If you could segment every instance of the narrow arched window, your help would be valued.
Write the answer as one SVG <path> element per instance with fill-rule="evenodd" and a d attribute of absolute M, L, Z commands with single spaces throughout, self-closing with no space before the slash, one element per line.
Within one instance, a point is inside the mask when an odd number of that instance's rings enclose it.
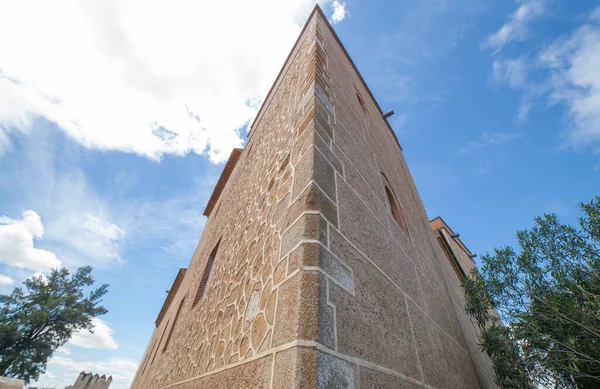
<path fill-rule="evenodd" d="M 192 310 L 196 306 L 203 296 L 211 271 L 220 243 L 220 239 L 216 245 L 213 249 L 209 257 L 207 262 L 198 288 L 192 305 Z"/>
<path fill-rule="evenodd" d="M 153 355 L 152 360 L 150 363 L 151 365 L 153 364 L 161 344 L 164 336 L 166 332 L 167 328 L 169 328 L 169 319 L 166 324 L 160 339 L 156 345 L 156 347 L 154 351 L 154 357 Z"/>
<path fill-rule="evenodd" d="M 362 109 L 367 113 L 368 113 L 365 103 L 361 95 L 356 87 L 354 87 L 355 94 L 358 102 Z"/>
<path fill-rule="evenodd" d="M 181 311 L 185 300 L 185 296 L 181 301 L 176 313 L 171 327 L 169 332 L 163 349 L 162 352 L 163 354 L 167 349 L 169 344 L 176 325 Z"/>
<path fill-rule="evenodd" d="M 404 213 L 385 175 L 381 173 L 383 184 L 391 213 L 395 221 L 398 225 L 405 233 L 409 237 L 409 232 Z"/>

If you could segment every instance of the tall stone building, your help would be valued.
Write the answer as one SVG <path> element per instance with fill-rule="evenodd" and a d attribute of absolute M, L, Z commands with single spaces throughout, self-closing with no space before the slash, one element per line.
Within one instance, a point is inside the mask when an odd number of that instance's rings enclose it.
<path fill-rule="evenodd" d="M 369 90 L 320 9 L 315 7 L 252 125 L 246 147 L 232 152 L 204 213 L 209 217 L 188 268 L 180 270 L 156 321 L 156 326 L 131 388 L 140 389 L 267 388 L 494 388 L 489 362 L 477 349 L 475 329 L 463 310 L 454 266 L 438 243 L 439 229 L 434 234 L 394 134 Z"/>

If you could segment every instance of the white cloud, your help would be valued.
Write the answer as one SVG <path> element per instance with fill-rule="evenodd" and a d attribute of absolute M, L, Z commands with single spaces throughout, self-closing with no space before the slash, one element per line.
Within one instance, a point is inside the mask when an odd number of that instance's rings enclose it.
<path fill-rule="evenodd" d="M 544 48 L 532 58 L 527 59 L 523 56 L 513 59 L 494 59 L 490 80 L 497 84 L 505 84 L 514 90 L 523 90 L 523 97 L 518 116 L 522 120 L 536 102 L 545 102 L 549 105 L 564 105 L 567 109 L 567 124 L 564 134 L 564 145 L 575 147 L 596 146 L 600 141 L 600 6 L 590 11 L 589 17 L 573 32 L 560 36 Z"/>
<path fill-rule="evenodd" d="M 95 374 L 110 376 L 112 375 L 113 380 L 109 389 L 128 389 L 136 373 L 139 362 L 125 358 L 110 358 L 105 361 L 90 360 L 86 358 L 79 358 L 60 356 L 53 356 L 49 361 L 46 374 L 42 375 L 35 385 L 46 387 L 63 387 L 70 384 L 73 384 L 81 371 L 92 372 Z"/>
<path fill-rule="evenodd" d="M 44 234 L 44 229 L 38 214 L 32 210 L 24 211 L 22 219 L 12 219 L 5 216 L 0 217 L 0 262 L 10 266 L 41 271 L 45 271 L 60 266 L 61 262 L 56 257 L 54 253 L 34 247 L 34 238 L 41 239 Z"/>
<path fill-rule="evenodd" d="M 78 155 L 81 151 L 78 145 L 58 143 L 50 130 L 38 125 L 35 130 L 34 135 L 21 142 L 24 147 L 18 152 L 0 158 L 0 170 L 7 172 L 0 180 L 0 197 L 4 197 L 12 207 L 34 208 L 44 220 L 44 248 L 53 252 L 69 268 L 90 264 L 96 268 L 110 268 L 125 261 L 128 251 L 145 250 L 145 258 L 154 266 L 168 266 L 175 260 L 187 263 L 200 235 L 205 218 L 201 214 L 222 169 L 217 166 L 208 166 L 193 171 L 189 187 L 168 193 L 164 196 L 142 196 L 129 192 L 140 178 L 136 171 L 126 167 L 111 180 L 102 183 L 102 192 L 96 189 L 81 170 Z M 17 281 L 22 277 L 7 273 Z"/>
<path fill-rule="evenodd" d="M 525 56 L 509 59 L 495 58 L 492 65 L 492 72 L 490 76 L 491 83 L 495 85 L 506 85 L 514 90 L 520 90 L 524 91 L 519 108 L 517 119 L 522 122 L 525 121 L 533 105 L 535 98 L 539 96 L 542 91 L 540 87 L 532 84 L 529 79 L 529 74 L 533 67 Z"/>
<path fill-rule="evenodd" d="M 478 140 L 472 141 L 467 145 L 463 147 L 458 151 L 458 155 L 466 155 L 473 154 L 484 149 L 492 147 L 496 147 L 511 141 L 522 138 L 523 136 L 522 134 L 513 132 L 499 133 L 500 132 L 492 133 L 486 131 L 482 135 Z"/>
<path fill-rule="evenodd" d="M 125 233 L 120 227 L 110 221 L 107 209 L 99 209 L 90 202 L 77 203 L 78 208 L 67 210 L 62 214 L 55 214 L 56 218 L 53 222 L 48 224 L 49 228 L 48 239 L 54 243 L 59 251 L 71 261 L 83 264 L 83 259 L 92 260 L 95 265 L 105 266 L 121 262 L 120 250 Z M 76 185 L 84 185 L 83 180 Z M 68 204 L 60 202 L 65 206 Z"/>
<path fill-rule="evenodd" d="M 77 150 L 71 146 L 60 144 L 48 132 L 39 125 L 32 136 L 22 143 L 25 147 L 17 153 L 2 157 L 2 168 L 6 172 L 0 180 L 0 192 L 12 206 L 35 209 L 45 222 L 36 227 L 34 219 L 28 218 L 29 227 L 36 233 L 44 235 L 44 248 L 51 251 L 68 267 L 91 265 L 95 267 L 106 267 L 121 262 L 121 251 L 126 232 L 117 224 L 113 209 L 117 205 L 98 193 L 91 187 L 82 171 L 78 169 Z"/>
<path fill-rule="evenodd" d="M 174 258 L 180 261 L 188 261 L 199 238 L 205 219 L 202 215 L 202 207 L 207 201 L 213 189 L 205 190 L 201 187 L 192 189 L 189 193 L 183 193 L 164 201 L 132 201 L 124 205 L 120 220 L 128 231 L 131 231 L 132 239 L 136 241 L 137 248 L 144 248 L 148 243 L 153 250 L 156 258 L 146 258 L 152 260 L 160 259 L 163 265 L 171 266 L 169 262 L 165 263 L 164 260 L 168 258 Z M 217 179 L 209 178 L 207 182 L 213 183 Z M 156 248 L 160 248 L 161 252 L 156 252 Z M 161 264 L 154 261 L 155 265 Z"/>
<path fill-rule="evenodd" d="M 32 236 L 36 238 L 42 238 L 44 234 L 44 229 L 42 224 L 41 219 L 37 213 L 31 210 L 23 211 L 23 218 L 19 220 L 10 218 L 5 216 L 0 217 L 0 224 L 11 224 L 18 225 L 22 226 L 29 231 Z"/>
<path fill-rule="evenodd" d="M 571 34 L 558 39 L 551 45 L 542 51 L 539 57 L 539 67 L 550 72 L 546 83 L 551 103 L 561 103 L 566 105 L 571 120 L 570 129 L 567 135 L 567 141 L 570 145 L 577 146 L 587 145 L 600 142 L 600 22 L 594 18 Z M 600 12 L 598 7 L 594 12 Z"/>
<path fill-rule="evenodd" d="M 14 280 L 10 277 L 3 275 L 0 274 L 0 285 L 12 285 L 14 282 Z"/>
<path fill-rule="evenodd" d="M 92 332 L 88 330 L 82 330 L 74 333 L 68 343 L 70 345 L 78 346 L 86 348 L 99 349 L 118 349 L 118 345 L 112 336 L 114 330 L 107 325 L 104 321 L 98 318 L 92 318 L 93 329 Z"/>
<path fill-rule="evenodd" d="M 42 0 L 2 2 L 0 10 L 0 153 L 9 148 L 9 132 L 27 132 L 33 117 L 41 115 L 58 124 L 65 133 L 86 147 L 135 153 L 155 159 L 167 154 L 206 153 L 214 163 L 225 160 L 231 148 L 242 145 L 240 130 L 256 113 L 259 100 L 265 96 L 294 41 L 314 0 L 210 1 L 174 0 L 155 1 L 133 0 L 114 2 L 85 2 L 71 0 L 55 3 Z M 340 22 L 345 14 L 345 4 L 334 0 L 332 21 Z M 321 0 L 322 5 L 332 5 L 332 0 Z"/>
<path fill-rule="evenodd" d="M 543 0 L 523 0 L 515 12 L 510 15 L 507 20 L 500 29 L 486 39 L 482 44 L 482 48 L 492 49 L 496 53 L 500 51 L 505 45 L 513 41 L 521 41 L 527 38 L 530 23 L 541 16 L 545 13 L 545 5 Z"/>
<path fill-rule="evenodd" d="M 332 24 L 336 24 L 340 22 L 345 18 L 347 11 L 345 2 L 337 0 L 334 0 L 332 4 L 333 13 L 331 17 L 331 20 Z"/>

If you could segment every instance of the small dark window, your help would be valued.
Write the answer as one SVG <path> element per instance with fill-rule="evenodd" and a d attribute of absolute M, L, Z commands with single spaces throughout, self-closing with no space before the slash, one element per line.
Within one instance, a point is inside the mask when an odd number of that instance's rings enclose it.
<path fill-rule="evenodd" d="M 163 349 L 162 352 L 163 354 L 167 349 L 169 344 L 176 325 L 181 311 L 185 300 L 185 296 L 181 302 L 176 313 L 171 327 L 168 335 Z"/>
<path fill-rule="evenodd" d="M 362 97 L 356 88 L 355 86 L 354 90 L 355 90 L 356 97 L 362 109 L 366 112 L 367 112 L 366 106 Z"/>
<path fill-rule="evenodd" d="M 391 212 L 394 219 L 400 228 L 405 232 L 408 237 L 409 234 L 408 227 L 405 219 L 403 211 L 390 187 L 389 183 L 383 172 L 382 175 L 383 184 L 385 189 L 386 195 Z"/>
<path fill-rule="evenodd" d="M 203 296 L 214 261 L 220 244 L 220 239 L 213 249 L 209 257 L 204 270 L 199 286 L 192 305 L 192 309 L 194 308 Z"/>
<path fill-rule="evenodd" d="M 156 343 L 156 347 L 154 351 L 154 356 L 153 354 L 152 360 L 150 364 L 153 364 L 157 353 L 164 336 L 168 327 L 169 323 L 169 321 L 167 321 L 167 322 L 164 329 L 159 341 L 157 345 Z"/>

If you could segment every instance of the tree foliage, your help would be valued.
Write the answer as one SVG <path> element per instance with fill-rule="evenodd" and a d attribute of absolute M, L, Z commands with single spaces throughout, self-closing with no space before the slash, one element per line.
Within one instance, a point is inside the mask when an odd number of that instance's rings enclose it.
<path fill-rule="evenodd" d="M 496 383 L 502 388 L 600 388 L 600 195 L 586 203 L 580 204 L 582 214 L 576 227 L 561 223 L 554 213 L 536 217 L 533 228 L 517 232 L 519 251 L 507 246 L 482 256 L 481 272 L 474 270 L 463 282 L 467 311 L 481 329 L 481 348 L 491 357 L 496 375 Z"/>
<path fill-rule="evenodd" d="M 108 285 L 103 285 L 96 289 L 89 291 L 86 297 L 85 291 L 94 284 L 94 279 L 91 275 L 92 267 L 86 266 L 71 274 L 67 268 L 53 269 L 47 278 L 41 275 L 27 279 L 24 283 L 25 289 L 18 287 L 9 295 L 0 295 L 0 376 L 5 376 L 22 379 L 28 382 L 36 379 L 45 372 L 46 364 L 53 352 L 69 340 L 75 330 L 92 330 L 92 318 L 107 313 L 106 309 L 99 305 L 102 297 L 107 291 Z"/>

